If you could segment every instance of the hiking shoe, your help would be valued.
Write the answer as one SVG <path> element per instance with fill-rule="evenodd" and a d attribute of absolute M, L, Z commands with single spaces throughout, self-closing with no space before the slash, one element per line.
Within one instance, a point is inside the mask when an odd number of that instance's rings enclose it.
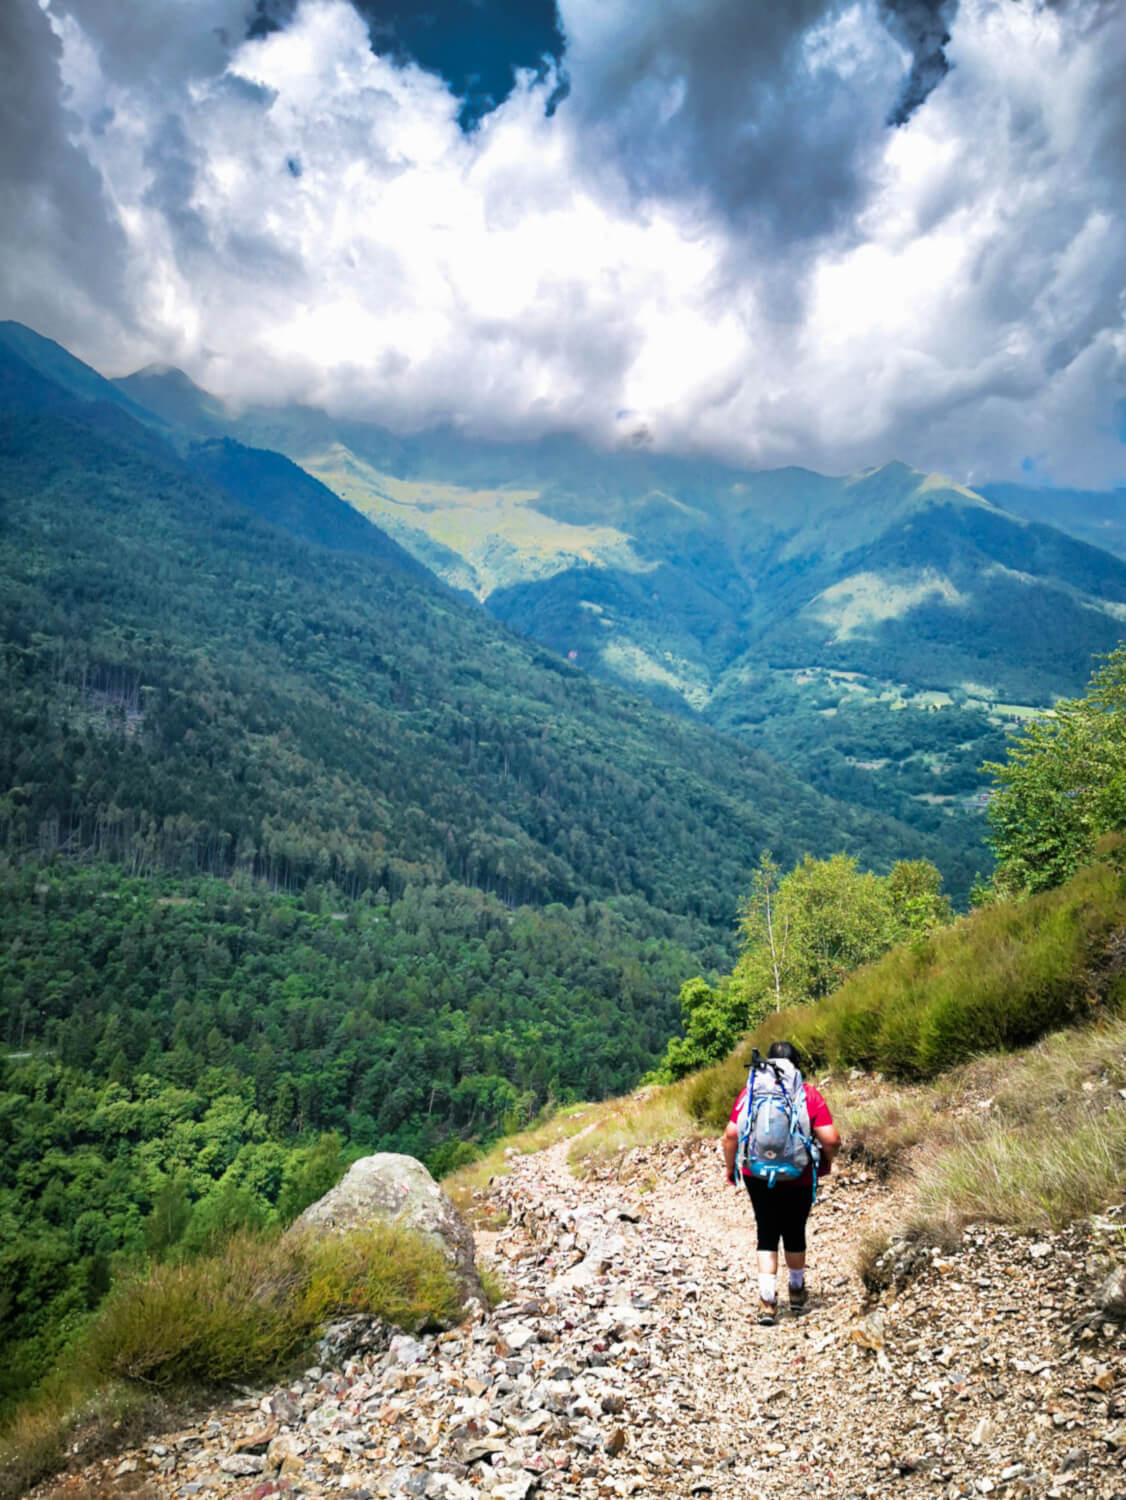
<path fill-rule="evenodd" d="M 789 1304 L 791 1312 L 795 1315 L 799 1315 L 805 1312 L 808 1304 L 808 1288 L 804 1283 L 800 1288 L 790 1287 L 789 1292 Z"/>
<path fill-rule="evenodd" d="M 776 1322 L 776 1307 L 775 1303 L 760 1299 L 759 1309 L 756 1320 L 759 1325 L 766 1326 L 773 1326 Z"/>

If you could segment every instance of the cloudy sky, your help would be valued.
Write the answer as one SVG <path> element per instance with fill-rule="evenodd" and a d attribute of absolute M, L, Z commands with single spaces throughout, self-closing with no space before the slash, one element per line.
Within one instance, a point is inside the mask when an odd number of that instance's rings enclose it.
<path fill-rule="evenodd" d="M 795 462 L 838 473 L 896 457 L 973 482 L 999 477 L 1095 486 L 1126 482 L 1126 5 L 1114 0 L 527 0 L 7 0 L 0 7 L 0 315 L 30 323 L 110 374 L 161 361 L 234 401 L 304 400 L 408 430 L 451 421 L 481 435 L 530 436 L 562 427 L 604 443 L 639 441 L 766 466 Z"/>

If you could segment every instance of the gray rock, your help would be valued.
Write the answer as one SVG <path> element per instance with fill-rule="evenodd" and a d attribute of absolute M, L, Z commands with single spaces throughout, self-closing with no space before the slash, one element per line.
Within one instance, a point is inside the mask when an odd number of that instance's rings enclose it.
<path fill-rule="evenodd" d="M 262 1456 L 243 1453 L 234 1453 L 220 1458 L 218 1468 L 225 1473 L 240 1477 L 247 1477 L 261 1473 L 266 1468 L 266 1459 Z"/>
<path fill-rule="evenodd" d="M 407 1335 L 399 1334 L 392 1338 L 387 1346 L 388 1360 L 393 1365 L 407 1368 L 416 1364 L 425 1358 L 428 1352 L 427 1345 L 418 1340 Z"/>
<path fill-rule="evenodd" d="M 525 1471 L 521 1471 L 503 1483 L 497 1485 L 492 1489 L 491 1493 L 495 1500 L 524 1500 L 537 1486 L 539 1482 L 539 1477 Z"/>
<path fill-rule="evenodd" d="M 366 1353 L 382 1353 L 387 1349 L 393 1329 L 381 1319 L 373 1316 L 359 1315 L 334 1322 L 326 1327 L 317 1346 L 317 1359 L 322 1366 L 338 1368 L 347 1360 Z"/>
<path fill-rule="evenodd" d="M 537 1339 L 537 1332 L 535 1328 L 519 1322 L 513 1322 L 500 1326 L 500 1334 L 511 1353 L 517 1354 L 530 1343 Z"/>
<path fill-rule="evenodd" d="M 421 1233 L 439 1248 L 455 1273 L 464 1299 L 485 1299 L 475 1264 L 473 1236 L 469 1228 L 423 1164 L 410 1156 L 392 1153 L 381 1153 L 356 1160 L 337 1186 L 301 1214 L 289 1232 L 346 1232 L 380 1224 L 397 1224 Z"/>
<path fill-rule="evenodd" d="M 1126 1265 L 1117 1266 L 1101 1285 L 1096 1294 L 1096 1304 L 1106 1317 L 1119 1320 L 1126 1320 Z"/>

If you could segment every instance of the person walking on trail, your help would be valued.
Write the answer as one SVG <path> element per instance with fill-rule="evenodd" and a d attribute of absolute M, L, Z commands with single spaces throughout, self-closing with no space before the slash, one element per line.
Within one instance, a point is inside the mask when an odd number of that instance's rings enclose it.
<path fill-rule="evenodd" d="M 764 1061 L 754 1051 L 748 1082 L 735 1101 L 722 1141 L 728 1184 L 735 1185 L 741 1175 L 747 1189 L 756 1220 L 759 1306 L 758 1323 L 772 1326 L 777 1316 L 778 1244 L 782 1241 L 788 1273 L 790 1309 L 797 1315 L 805 1310 L 808 1294 L 805 1282 L 806 1254 L 806 1223 L 814 1199 L 817 1176 L 828 1174 L 841 1141 L 825 1100 L 814 1086 L 801 1080 L 797 1051 L 789 1041 L 773 1042 Z"/>

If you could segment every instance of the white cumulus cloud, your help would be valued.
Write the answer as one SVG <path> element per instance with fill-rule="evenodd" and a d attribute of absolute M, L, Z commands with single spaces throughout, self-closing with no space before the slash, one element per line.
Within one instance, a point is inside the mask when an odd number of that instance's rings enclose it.
<path fill-rule="evenodd" d="M 1027 459 L 1039 477 L 1097 486 L 1126 479 L 1122 430 L 1126 383 L 1126 226 L 1122 213 L 1126 20 L 1118 6 L 1093 0 L 962 0 L 962 4 L 729 0 L 561 0 L 570 96 L 550 115 L 544 109 L 558 78 L 523 76 L 511 96 L 467 135 L 458 125 L 459 102 L 437 76 L 374 54 L 366 25 L 347 0 L 302 0 L 285 28 L 248 40 L 244 5 L 225 0 L 124 8 L 107 0 L 13 0 L 18 26 L 7 69 L 24 80 L 19 119 L 5 120 L 0 312 L 31 322 L 104 369 L 166 360 L 234 401 L 302 400 L 405 429 L 452 421 L 476 433 L 514 436 L 567 427 L 607 443 L 643 427 L 660 447 L 705 451 L 757 466 L 797 462 L 838 472 L 895 457 L 974 480 L 1016 476 Z"/>

